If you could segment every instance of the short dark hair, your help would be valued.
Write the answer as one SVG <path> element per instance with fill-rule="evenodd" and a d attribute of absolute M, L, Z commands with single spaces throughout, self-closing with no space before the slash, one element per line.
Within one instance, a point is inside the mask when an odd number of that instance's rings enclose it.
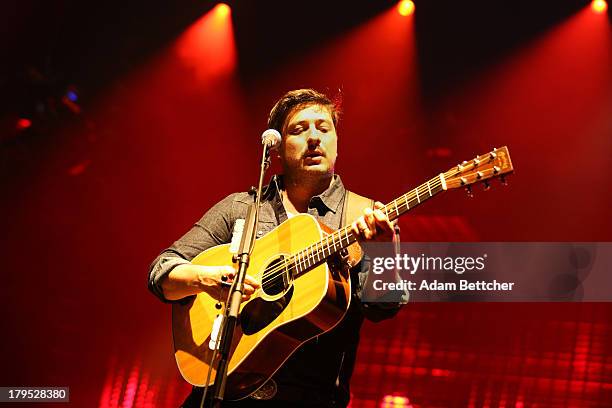
<path fill-rule="evenodd" d="M 268 122 L 268 128 L 276 129 L 282 134 L 284 125 L 287 118 L 294 109 L 306 107 L 312 105 L 319 105 L 329 108 L 333 121 L 335 127 L 339 121 L 341 104 L 341 97 L 340 92 L 332 101 L 328 96 L 313 89 L 299 89 L 288 92 L 276 102 L 269 115 Z"/>

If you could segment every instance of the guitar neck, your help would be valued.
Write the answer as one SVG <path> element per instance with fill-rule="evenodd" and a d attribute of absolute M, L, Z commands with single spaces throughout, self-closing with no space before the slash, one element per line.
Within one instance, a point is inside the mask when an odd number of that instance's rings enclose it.
<path fill-rule="evenodd" d="M 357 241 L 357 237 L 353 234 L 350 224 L 328 235 L 320 241 L 293 255 L 289 261 L 290 266 L 295 277 L 326 261 L 327 258 L 350 246 Z M 405 213 L 419 205 L 435 195 L 446 189 L 446 187 L 443 174 L 431 179 L 387 204 L 380 210 L 392 221 L 398 218 Z"/>

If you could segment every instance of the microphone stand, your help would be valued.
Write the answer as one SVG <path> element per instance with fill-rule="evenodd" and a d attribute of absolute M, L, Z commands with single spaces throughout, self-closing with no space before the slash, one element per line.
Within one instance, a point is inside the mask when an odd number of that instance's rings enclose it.
<path fill-rule="evenodd" d="M 255 240 L 259 216 L 260 201 L 264 175 L 270 164 L 270 148 L 268 144 L 264 143 L 261 162 L 258 186 L 255 192 L 254 201 L 249 207 L 239 248 L 233 259 L 234 263 L 238 262 L 238 270 L 230 292 L 229 302 L 226 306 L 219 346 L 219 357 L 214 384 L 213 407 L 220 408 L 224 398 L 227 376 L 227 371 L 234 331 L 238 320 L 238 316 L 244 288 L 244 282 Z"/>

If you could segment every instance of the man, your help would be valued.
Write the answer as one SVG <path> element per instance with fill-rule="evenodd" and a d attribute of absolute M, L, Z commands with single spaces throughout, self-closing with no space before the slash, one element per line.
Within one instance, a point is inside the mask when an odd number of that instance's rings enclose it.
<path fill-rule="evenodd" d="M 263 235 L 291 216 L 300 213 L 308 213 L 333 229 L 339 229 L 349 215 L 349 197 L 339 177 L 334 171 L 337 154 L 337 140 L 336 127 L 339 117 L 338 109 L 328 97 L 312 89 L 301 89 L 289 92 L 280 99 L 273 108 L 268 119 L 268 127 L 276 129 L 282 134 L 282 140 L 278 153 L 283 171 L 282 176 L 273 177 L 262 198 L 258 235 Z M 338 407 L 347 406 L 350 397 L 349 387 L 359 336 L 359 330 L 364 317 L 377 321 L 394 315 L 400 307 L 400 302 L 380 304 L 361 302 L 362 290 L 366 283 L 370 266 L 369 258 L 365 257 L 351 269 L 352 299 L 349 309 L 341 322 L 331 330 L 309 341 L 291 356 L 268 383 L 250 397 L 237 402 L 226 402 L 224 406 L 281 406 L 285 407 L 298 406 Z M 149 278 L 149 289 L 164 301 L 177 301 L 203 291 L 217 297 L 233 278 L 235 271 L 230 267 L 202 266 L 189 263 L 191 259 L 209 247 L 230 242 L 235 220 L 246 217 L 248 205 L 254 200 L 248 193 L 237 193 L 229 196 L 211 208 L 194 226 L 191 230 L 158 257 L 151 266 Z M 362 241 L 392 241 L 393 227 L 381 209 L 383 205 L 377 201 L 371 209 L 372 201 L 360 197 L 364 214 L 351 224 L 353 232 Z M 261 284 L 251 276 L 246 276 L 243 299 L 248 299 Z M 194 391 L 184 403 L 184 407 L 198 406 L 203 391 L 194 387 Z"/>

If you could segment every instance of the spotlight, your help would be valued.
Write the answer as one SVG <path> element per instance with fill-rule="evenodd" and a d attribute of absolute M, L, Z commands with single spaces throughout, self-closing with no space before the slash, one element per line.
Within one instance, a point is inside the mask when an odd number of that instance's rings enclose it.
<path fill-rule="evenodd" d="M 607 4 L 605 0 L 593 0 L 591 3 L 591 7 L 594 12 L 599 13 L 604 13 L 607 9 Z"/>
<path fill-rule="evenodd" d="M 31 127 L 32 123 L 30 119 L 24 118 L 19 118 L 16 123 L 16 126 L 17 130 L 21 131 Z"/>
<path fill-rule="evenodd" d="M 77 102 L 78 98 L 78 94 L 74 91 L 72 90 L 70 90 L 66 92 L 66 96 L 69 100 L 73 102 Z"/>
<path fill-rule="evenodd" d="M 415 7 L 414 2 L 410 0 L 403 0 L 398 3 L 397 8 L 399 14 L 403 16 L 408 16 L 414 13 Z"/>
<path fill-rule="evenodd" d="M 215 11 L 216 15 L 220 18 L 226 17 L 230 12 L 231 10 L 230 6 L 224 3 L 220 3 L 215 6 Z"/>

